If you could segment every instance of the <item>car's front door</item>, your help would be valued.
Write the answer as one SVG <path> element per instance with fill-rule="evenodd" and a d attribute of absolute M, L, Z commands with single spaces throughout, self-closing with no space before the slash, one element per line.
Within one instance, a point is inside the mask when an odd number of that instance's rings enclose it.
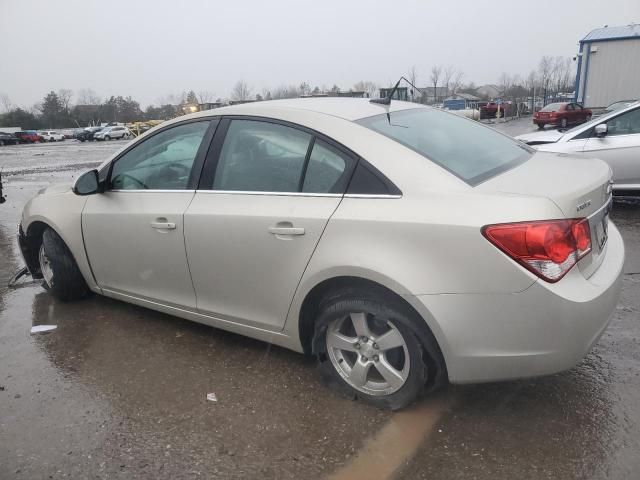
<path fill-rule="evenodd" d="M 263 120 L 235 118 L 223 120 L 216 134 L 199 188 L 185 215 L 185 237 L 188 257 L 200 312 L 224 320 L 238 322 L 270 330 L 281 330 L 298 283 L 329 219 L 340 203 L 355 162 L 354 158 L 329 140 L 317 138 L 314 133 L 294 126 Z"/>
<path fill-rule="evenodd" d="M 212 120 L 199 120 L 168 127 L 136 144 L 113 162 L 104 193 L 89 196 L 82 215 L 82 226 L 87 254 L 98 285 L 108 294 L 122 294 L 182 307 L 195 308 L 195 295 L 191 281 L 185 250 L 183 215 L 194 195 L 195 188 L 216 122 Z"/>
<path fill-rule="evenodd" d="M 612 168 L 615 186 L 618 189 L 628 188 L 633 189 L 640 189 L 640 107 L 623 113 L 607 121 L 607 134 L 602 137 L 597 137 L 594 132 L 585 144 L 584 151 L 585 155 L 596 157 L 606 161 Z"/>

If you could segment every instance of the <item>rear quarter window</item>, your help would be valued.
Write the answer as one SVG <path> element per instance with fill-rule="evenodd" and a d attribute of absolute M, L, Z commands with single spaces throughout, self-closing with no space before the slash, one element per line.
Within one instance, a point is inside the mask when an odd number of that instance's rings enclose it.
<path fill-rule="evenodd" d="M 362 119 L 357 122 L 410 148 L 457 176 L 469 184 L 474 186 L 522 163 L 532 156 L 533 150 L 523 144 L 478 123 L 452 114 L 432 109 L 420 108 L 379 115 Z"/>

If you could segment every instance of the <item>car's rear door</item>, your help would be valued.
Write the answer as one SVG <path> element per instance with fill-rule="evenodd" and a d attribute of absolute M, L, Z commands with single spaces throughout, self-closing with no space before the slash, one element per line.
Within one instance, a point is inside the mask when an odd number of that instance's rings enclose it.
<path fill-rule="evenodd" d="M 640 106 L 634 109 L 627 111 L 610 119 L 606 122 L 608 131 L 604 137 L 597 137 L 594 132 L 586 143 L 583 151 L 585 155 L 596 157 L 605 161 L 612 167 L 615 186 L 616 189 L 640 189 Z"/>
<path fill-rule="evenodd" d="M 315 133 L 298 126 L 266 119 L 231 117 L 221 122 L 208 157 L 199 188 L 185 215 L 185 242 L 199 311 L 204 314 L 269 330 L 281 330 L 298 283 L 330 217 L 339 205 L 355 163 L 354 157 L 330 140 L 319 138 Z"/>
<path fill-rule="evenodd" d="M 86 250 L 96 281 L 106 294 L 117 297 L 124 295 L 182 307 L 195 308 L 195 297 L 185 251 L 183 215 L 194 195 L 195 189 L 215 126 L 216 120 L 199 119 L 167 127 L 135 144 L 112 163 L 104 193 L 89 196 L 82 215 L 82 224 Z"/>

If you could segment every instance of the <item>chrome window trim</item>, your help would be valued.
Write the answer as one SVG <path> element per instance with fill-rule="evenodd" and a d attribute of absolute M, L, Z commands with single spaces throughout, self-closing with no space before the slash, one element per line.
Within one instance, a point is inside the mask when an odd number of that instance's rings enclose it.
<path fill-rule="evenodd" d="M 176 189 L 172 190 L 152 189 L 112 189 L 104 193 L 190 193 L 213 194 L 251 195 L 262 196 L 282 196 L 305 197 L 349 198 L 356 199 L 400 199 L 403 195 L 369 194 L 349 194 L 327 193 L 286 192 L 273 192 L 251 191 L 221 190 L 182 190 Z"/>
<path fill-rule="evenodd" d="M 104 193 L 111 193 L 109 192 L 120 193 L 143 193 L 141 192 L 148 193 L 195 193 L 196 190 L 192 189 L 187 190 L 183 189 L 111 189 L 113 190 L 108 190 Z"/>
<path fill-rule="evenodd" d="M 200 190 L 196 190 L 196 193 L 209 194 L 224 194 L 247 195 L 255 195 L 286 196 L 309 197 L 322 197 L 339 198 L 343 196 L 343 194 L 331 193 L 316 193 L 294 192 L 280 192 L 258 191 L 223 190 L 211 190 L 204 189 Z"/>
<path fill-rule="evenodd" d="M 196 193 L 211 194 L 259 195 L 280 196 L 307 197 L 350 198 L 375 199 L 397 199 L 402 198 L 402 195 L 367 194 L 349 194 L 327 193 L 288 192 L 273 192 L 228 190 L 196 190 Z"/>

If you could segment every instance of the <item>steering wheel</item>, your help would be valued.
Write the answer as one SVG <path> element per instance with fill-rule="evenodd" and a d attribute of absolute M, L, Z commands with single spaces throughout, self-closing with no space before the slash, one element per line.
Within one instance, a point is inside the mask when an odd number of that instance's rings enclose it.
<path fill-rule="evenodd" d="M 145 189 L 149 189 L 149 188 L 144 182 L 137 178 L 133 176 L 126 173 L 122 173 L 121 175 L 120 173 L 120 178 L 124 179 L 127 178 L 131 180 L 135 183 L 136 183 Z"/>

